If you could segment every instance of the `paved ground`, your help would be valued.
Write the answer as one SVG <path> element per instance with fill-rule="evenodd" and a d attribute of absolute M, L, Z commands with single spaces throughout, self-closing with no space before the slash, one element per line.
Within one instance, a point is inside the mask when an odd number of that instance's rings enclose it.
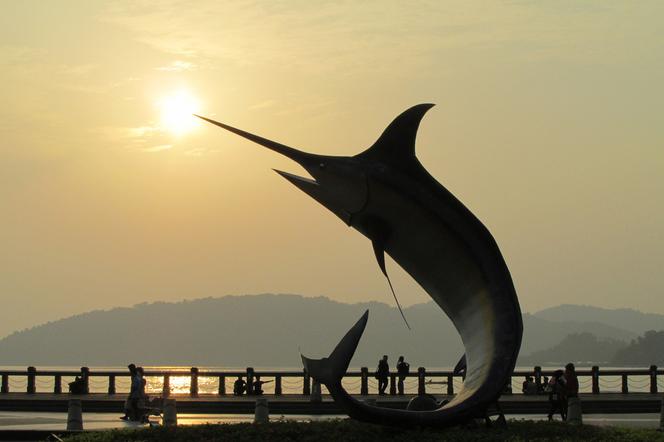
<path fill-rule="evenodd" d="M 0 412 L 11 411 L 38 412 L 66 412 L 69 398 L 78 398 L 82 400 L 84 412 L 108 413 L 116 413 L 123 408 L 125 396 L 102 394 L 77 395 L 44 393 L 31 394 L 21 393 L 0 394 Z M 584 413 L 612 414 L 617 413 L 660 413 L 662 395 L 645 393 L 603 393 L 598 395 L 588 394 L 581 394 L 581 400 Z M 253 414 L 256 396 L 235 396 L 201 395 L 195 398 L 185 395 L 172 395 L 177 401 L 178 412 L 192 414 Z M 326 415 L 343 413 L 329 396 L 323 396 L 323 403 L 312 403 L 309 396 L 297 395 L 266 395 L 271 412 L 276 414 L 295 415 Z M 500 398 L 500 405 L 506 414 L 545 414 L 549 406 L 546 396 L 505 395 Z M 375 400 L 377 405 L 392 408 L 405 408 L 411 396 L 388 396 L 369 395 L 356 397 L 361 400 Z M 444 395 L 437 395 L 437 399 L 446 399 Z"/>

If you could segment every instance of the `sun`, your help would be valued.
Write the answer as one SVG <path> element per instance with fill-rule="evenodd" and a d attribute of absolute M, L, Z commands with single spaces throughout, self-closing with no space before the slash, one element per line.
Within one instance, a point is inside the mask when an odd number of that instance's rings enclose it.
<path fill-rule="evenodd" d="M 182 90 L 173 93 L 162 98 L 158 103 L 158 108 L 160 109 L 161 117 L 160 124 L 163 129 L 168 131 L 175 135 L 180 136 L 190 132 L 199 125 L 199 120 L 192 115 L 199 112 L 199 101 L 187 91 Z"/>

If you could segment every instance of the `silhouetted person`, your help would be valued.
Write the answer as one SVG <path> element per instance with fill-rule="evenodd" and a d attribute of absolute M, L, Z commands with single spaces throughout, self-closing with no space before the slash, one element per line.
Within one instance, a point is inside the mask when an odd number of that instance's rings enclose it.
<path fill-rule="evenodd" d="M 578 397 L 579 389 L 579 385 L 577 376 L 575 371 L 575 367 L 573 363 L 569 363 L 565 366 L 564 379 L 565 377 L 566 394 L 566 398 L 573 398 Z"/>
<path fill-rule="evenodd" d="M 399 395 L 404 395 L 404 381 L 409 373 L 409 369 L 410 365 L 404 360 L 404 356 L 400 356 L 398 360 L 397 367 L 396 365 L 398 376 L 398 382 L 397 386 Z"/>
<path fill-rule="evenodd" d="M 239 396 L 240 396 L 245 392 L 246 388 L 246 383 L 243 379 L 242 376 L 237 376 L 239 377 L 235 380 L 233 389 L 234 395 Z"/>
<path fill-rule="evenodd" d="M 526 395 L 533 395 L 537 394 L 537 386 L 534 381 L 532 376 L 528 375 L 529 376 L 526 376 L 524 381 L 522 385 L 522 393 Z"/>
<path fill-rule="evenodd" d="M 378 385 L 379 395 L 384 395 L 388 384 L 389 373 L 388 356 L 384 355 L 382 359 L 379 361 L 375 377 L 378 381 Z"/>
<path fill-rule="evenodd" d="M 75 377 L 74 381 L 68 384 L 69 386 L 69 392 L 73 394 L 88 394 L 87 387 L 87 383 L 88 377 L 87 368 L 83 367 L 81 370 L 81 375 Z"/>
<path fill-rule="evenodd" d="M 547 390 L 549 382 L 549 378 L 547 376 L 543 376 L 540 384 L 538 390 L 538 394 L 549 392 Z"/>
<path fill-rule="evenodd" d="M 132 396 L 131 394 L 134 390 L 134 385 L 135 381 L 134 378 L 136 375 L 136 365 L 130 364 L 126 366 L 129 370 L 129 377 L 131 381 L 131 387 L 129 387 L 129 395 L 125 403 L 125 415 L 119 419 L 125 420 L 130 419 L 134 416 L 134 412 L 135 408 L 132 405 Z"/>
<path fill-rule="evenodd" d="M 255 380 L 254 381 L 254 389 L 253 394 L 258 395 L 262 395 L 264 392 L 262 386 L 266 383 L 273 382 L 271 381 L 261 381 L 259 376 L 256 376 Z"/>
<path fill-rule="evenodd" d="M 548 415 L 548 420 L 553 420 L 553 416 L 557 411 L 560 413 L 562 421 L 566 420 L 566 413 L 567 409 L 566 396 L 565 394 L 566 390 L 565 380 L 563 370 L 556 370 L 548 384 L 550 409 Z"/>

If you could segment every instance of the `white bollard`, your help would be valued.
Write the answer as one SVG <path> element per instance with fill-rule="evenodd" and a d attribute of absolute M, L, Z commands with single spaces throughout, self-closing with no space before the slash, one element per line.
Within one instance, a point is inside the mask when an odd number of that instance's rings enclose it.
<path fill-rule="evenodd" d="M 67 431 L 79 431 L 83 430 L 82 407 L 82 403 L 80 399 L 70 399 L 68 402 L 68 408 Z"/>
<path fill-rule="evenodd" d="M 321 384 L 317 381 L 314 380 L 312 384 L 311 394 L 310 397 L 310 401 L 313 403 L 321 403 L 322 401 Z"/>
<path fill-rule="evenodd" d="M 658 431 L 660 431 L 660 432 L 664 431 L 664 399 L 663 397 L 661 401 L 660 412 L 660 425 Z"/>
<path fill-rule="evenodd" d="M 177 414 L 176 399 L 163 399 L 162 422 L 162 426 L 177 426 Z"/>
<path fill-rule="evenodd" d="M 263 398 L 256 399 L 255 412 L 255 416 L 254 423 L 259 424 L 269 423 L 269 412 L 268 403 L 267 399 Z"/>
<path fill-rule="evenodd" d="M 568 399 L 567 423 L 575 425 L 583 425 L 581 404 L 579 397 L 572 397 Z"/>

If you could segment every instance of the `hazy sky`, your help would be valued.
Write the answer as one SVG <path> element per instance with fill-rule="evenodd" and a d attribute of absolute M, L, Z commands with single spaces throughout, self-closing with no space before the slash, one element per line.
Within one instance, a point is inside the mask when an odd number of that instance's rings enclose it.
<path fill-rule="evenodd" d="M 212 126 L 192 126 L 179 114 L 192 108 L 214 118 L 311 152 L 350 155 L 369 147 L 394 116 L 415 103 L 438 103 L 422 121 L 417 146 L 418 156 L 435 177 L 464 202 L 491 229 L 509 264 L 524 312 L 566 302 L 664 312 L 664 120 L 664 1 L 353 2 L 276 1 L 254 2 L 97 2 L 86 0 L 4 2 L 0 19 L 0 334 L 87 310 L 153 301 L 265 292 L 323 295 L 340 301 L 392 300 L 368 241 L 269 169 L 302 172 L 290 161 Z M 392 260 L 387 263 L 403 305 L 430 300 Z"/>

